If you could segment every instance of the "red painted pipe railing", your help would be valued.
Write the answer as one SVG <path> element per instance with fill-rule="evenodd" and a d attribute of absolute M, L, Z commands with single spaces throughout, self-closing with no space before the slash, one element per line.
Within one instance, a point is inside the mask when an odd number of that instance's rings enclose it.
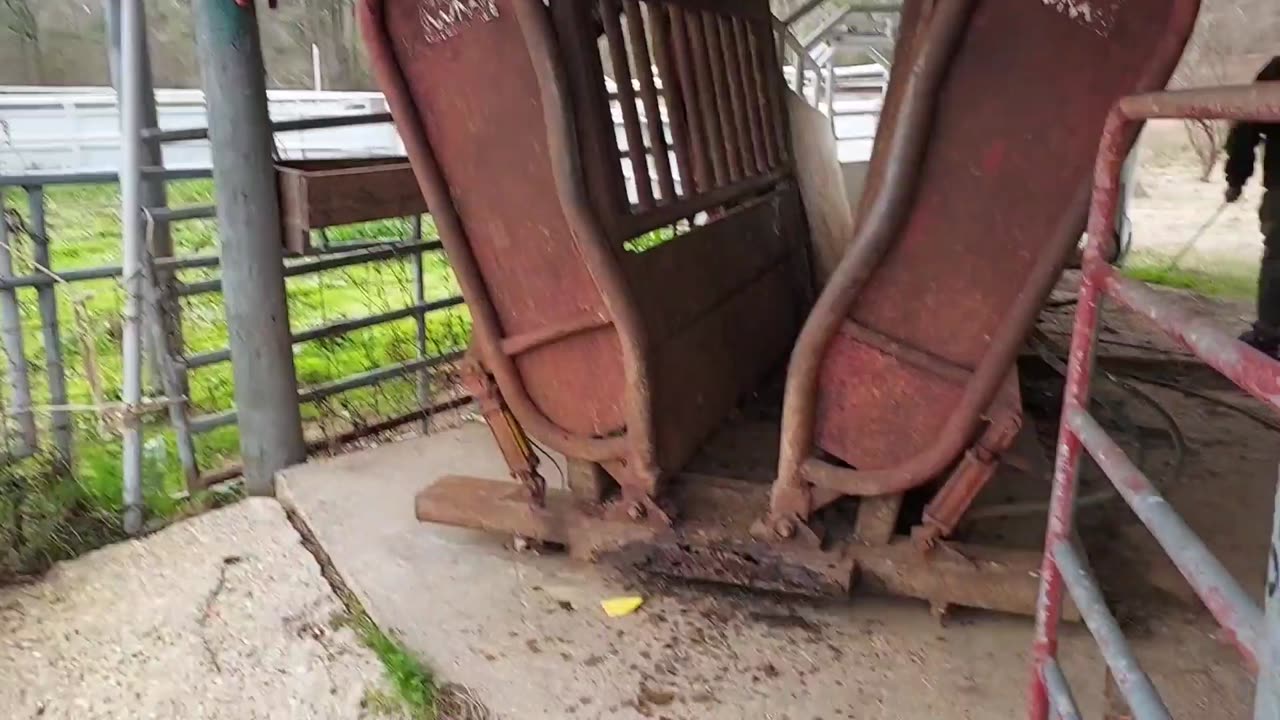
<path fill-rule="evenodd" d="M 1280 410 L 1280 363 L 1245 345 L 1217 327 L 1140 283 L 1123 277 L 1103 259 L 1111 255 L 1111 225 L 1119 199 L 1120 176 L 1127 149 L 1125 139 L 1135 123 L 1151 118 L 1197 118 L 1263 122 L 1280 122 L 1280 82 L 1245 86 L 1163 92 L 1125 98 L 1112 111 L 1104 132 L 1096 168 L 1083 273 L 1071 346 L 1052 492 L 1032 653 L 1033 667 L 1027 714 L 1033 720 L 1080 715 L 1056 660 L 1064 589 L 1070 592 L 1136 718 L 1167 718 L 1169 712 L 1136 661 L 1105 603 L 1091 572 L 1070 540 L 1081 450 L 1087 450 L 1169 556 L 1241 653 L 1250 670 L 1257 674 L 1264 642 L 1262 612 L 1237 583 L 1087 411 L 1101 301 L 1108 296 L 1142 316 L 1259 400 Z"/>

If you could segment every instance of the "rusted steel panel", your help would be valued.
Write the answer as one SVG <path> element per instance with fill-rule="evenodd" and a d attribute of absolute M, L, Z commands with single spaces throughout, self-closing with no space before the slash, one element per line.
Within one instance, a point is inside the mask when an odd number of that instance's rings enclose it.
<path fill-rule="evenodd" d="M 792 283 L 792 272 L 786 265 L 775 265 L 722 300 L 693 323 L 657 349 L 655 361 L 655 413 L 664 419 L 656 429 L 659 454 L 675 468 L 681 467 L 744 397 L 782 362 L 799 325 L 798 315 L 791 312 L 796 306 L 798 292 Z"/>
<path fill-rule="evenodd" d="M 1118 98 L 1144 88 L 1157 45 L 1163 43 L 1171 7 L 1166 0 L 1120 4 L 1107 25 L 1084 26 L 1049 4 L 979 2 L 948 76 L 930 142 L 913 208 L 900 236 L 862 292 L 853 313 L 854 320 L 963 366 L 975 367 L 988 348 L 987 340 L 1014 306 L 1025 289 L 1022 282 L 1037 258 L 1063 239 L 1053 236 L 1063 214 L 1081 212 L 1067 201 L 1089 177 L 1094 153 L 1108 111 Z M 999 84 L 992 88 L 991 67 L 1002 67 Z M 1076 215 L 1081 230 L 1085 218 Z"/>
<path fill-rule="evenodd" d="M 804 514 L 806 501 L 794 478 L 801 464 L 810 479 L 843 492 L 898 492 L 935 478 L 958 460 L 999 388 L 1040 302 L 1049 290 L 1071 245 L 1078 239 L 1089 172 L 1087 158 L 1101 133 L 1108 107 L 1126 93 L 1163 85 L 1180 55 L 1195 16 L 1196 1 L 1136 0 L 1115 6 L 1085 23 L 1053 5 L 976 2 L 970 15 L 963 0 L 942 0 L 912 43 L 911 71 L 895 75 L 902 87 L 885 122 L 881 156 L 856 238 L 818 303 L 793 355 L 775 512 Z M 841 444 L 826 448 L 858 471 L 798 458 L 812 451 L 804 396 L 825 396 L 814 360 L 848 320 L 973 373 L 961 402 L 927 448 L 893 467 L 876 467 L 872 461 L 883 445 L 862 441 L 865 423 L 897 422 L 902 428 L 934 428 L 934 407 L 913 418 L 894 404 L 901 395 L 870 395 L 828 409 L 818 433 Z M 928 63 L 948 37 L 956 43 L 955 54 L 940 67 Z M 865 384 L 884 385 L 886 378 L 852 365 L 844 370 Z M 1010 67 L 997 86 L 990 83 L 990 67 Z M 919 393 L 927 398 L 933 389 L 922 383 Z M 910 394 L 915 378 L 899 392 Z"/>
<path fill-rule="evenodd" d="M 658 345 L 666 342 L 739 289 L 764 274 L 771 268 L 787 262 L 797 246 L 796 240 L 777 230 L 784 202 L 794 202 L 793 195 L 778 191 L 729 212 L 713 223 L 692 228 L 689 232 L 645 252 L 628 258 L 624 266 L 630 285 L 645 313 L 646 328 Z M 801 307 L 797 301 L 782 306 L 793 314 Z M 759 325 L 775 322 L 771 314 L 758 320 Z"/>
<path fill-rule="evenodd" d="M 480 294 L 487 295 L 497 327 L 485 328 L 498 338 L 523 335 L 579 317 L 584 311 L 607 317 L 605 302 L 572 238 L 552 174 L 538 82 L 526 50 L 520 27 L 507 3 L 499 1 L 497 17 L 477 18 L 456 28 L 457 36 L 440 39 L 425 31 L 419 2 L 383 0 L 375 2 L 378 24 L 371 29 L 371 43 L 381 43 L 389 67 L 379 68 L 388 78 L 403 77 L 405 98 L 389 87 L 398 124 L 419 126 L 431 147 L 459 220 L 459 233 L 441 231 L 446 250 L 456 266 L 463 258 L 473 261 L 482 287 L 463 287 L 473 308 Z M 626 382 L 616 334 L 609 328 L 581 334 L 514 358 L 518 381 L 536 409 L 567 433 L 589 436 L 608 435 L 622 429 Z M 512 378 L 499 377 L 499 383 L 510 395 Z M 419 171 L 417 157 L 409 156 Z"/>
<path fill-rule="evenodd" d="M 816 439 L 820 447 L 845 455 L 853 446 L 844 420 L 844 408 L 871 405 L 893 408 L 893 412 L 859 422 L 857 445 L 859 466 L 863 468 L 890 467 L 916 455 L 933 441 L 947 417 L 959 402 L 966 375 L 950 380 L 895 356 L 892 352 L 858 338 L 858 328 L 846 322 L 827 349 L 820 379 L 821 392 L 816 403 L 817 431 Z M 876 382 L 865 382 L 865 376 L 876 377 Z"/>

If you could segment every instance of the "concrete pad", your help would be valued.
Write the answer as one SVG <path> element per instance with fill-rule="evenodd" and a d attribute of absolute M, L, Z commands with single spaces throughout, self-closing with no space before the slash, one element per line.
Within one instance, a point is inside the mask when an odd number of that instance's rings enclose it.
<path fill-rule="evenodd" d="M 61 564 L 37 584 L 0 589 L 0 715 L 6 718 L 137 719 L 364 718 L 365 691 L 381 688 L 381 665 L 348 629 L 334 625 L 343 609 L 281 508 L 274 500 L 252 499 L 181 523 L 147 538 L 111 546 Z"/>
<path fill-rule="evenodd" d="M 857 595 L 850 601 L 817 603 L 738 591 L 622 578 L 605 568 L 575 563 L 564 557 L 513 553 L 494 537 L 459 529 L 418 524 L 412 516 L 413 493 L 443 473 L 502 477 L 505 471 L 484 426 L 474 425 L 289 470 L 278 484 L 282 501 L 294 508 L 325 548 L 340 573 L 382 628 L 400 636 L 447 680 L 466 685 L 501 718 L 640 718 L 939 719 L 1017 717 L 1023 714 L 1031 624 L 1027 619 L 984 614 L 961 614 L 943 628 L 918 603 Z M 1177 709 L 1213 708 L 1212 717 L 1248 717 L 1249 682 L 1229 652 L 1210 636 L 1197 618 L 1145 618 L 1138 651 Z M 1064 634 L 1062 656 L 1085 712 L 1100 715 L 1103 666 L 1087 633 L 1075 626 Z M 600 611 L 600 599 L 636 591 L 648 599 L 637 615 L 611 620 Z"/>

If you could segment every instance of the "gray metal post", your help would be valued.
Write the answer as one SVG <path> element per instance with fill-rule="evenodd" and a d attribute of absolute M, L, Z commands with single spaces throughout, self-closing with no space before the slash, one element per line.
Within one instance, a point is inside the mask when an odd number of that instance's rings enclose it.
<path fill-rule="evenodd" d="M 170 351 L 171 344 L 166 337 L 153 337 L 153 345 L 159 353 L 160 379 L 165 396 L 169 399 L 169 417 L 174 430 L 175 444 L 186 487 L 191 492 L 202 489 L 193 436 L 191 432 L 188 414 L 189 377 L 185 360 L 180 351 L 176 353 Z M 144 263 L 146 304 L 157 315 L 179 317 L 180 305 L 175 302 L 168 308 L 156 280 L 158 273 L 154 262 L 150 258 Z M 152 324 L 148 328 L 153 335 L 165 332 L 162 324 Z"/>
<path fill-rule="evenodd" d="M 224 305 L 227 322 L 246 488 L 253 494 L 271 494 L 275 472 L 306 459 L 306 447 L 303 437 L 285 291 L 281 221 L 273 164 L 273 140 L 269 122 L 262 54 L 255 5 L 240 6 L 233 0 L 196 0 L 192 3 L 200 63 L 207 102 L 219 231 Z"/>
<path fill-rule="evenodd" d="M 1280 720 L 1280 484 L 1278 484 L 1273 517 L 1273 531 L 1269 546 L 1267 574 L 1265 593 L 1265 616 L 1263 626 L 1263 634 L 1259 642 L 1257 685 L 1254 708 L 1254 720 Z"/>
<path fill-rule="evenodd" d="M 57 305 L 57 283 L 39 286 L 36 291 L 39 311 L 41 319 L 46 371 L 50 404 L 54 406 L 66 406 L 68 399 L 64 360 Z M 49 240 L 46 234 L 45 205 L 43 187 L 28 187 L 27 191 L 29 203 L 28 227 L 33 243 L 33 258 L 35 263 L 52 272 L 50 257 Z M 72 460 L 72 416 L 66 409 L 56 409 L 51 412 L 51 422 L 54 446 L 64 467 L 70 469 Z"/>
<path fill-rule="evenodd" d="M 18 443 L 15 454 L 22 457 L 32 454 L 38 445 L 37 430 L 32 405 L 32 399 L 18 304 L 15 289 L 0 289 L 0 346 L 6 357 L 13 405 L 17 406 L 11 411 L 18 426 Z M 3 191 L 0 189 L 0 279 L 14 276 L 10 239 L 5 220 Z"/>
<path fill-rule="evenodd" d="M 133 535 L 142 529 L 144 506 L 142 483 L 142 427 L 140 414 L 142 397 L 142 354 L 141 302 L 144 231 L 141 199 L 143 154 L 141 102 L 142 86 L 140 81 L 143 59 L 142 34 L 142 0 L 123 0 L 120 17 L 121 47 L 120 71 L 121 81 L 120 104 L 122 153 L 120 172 L 122 235 L 122 281 L 125 297 L 122 325 L 122 399 L 125 405 L 122 438 L 122 477 L 125 531 Z"/>
<path fill-rule="evenodd" d="M 163 379 L 162 356 L 175 352 L 174 344 L 182 342 L 178 317 L 155 313 L 157 306 L 148 305 L 144 309 L 144 318 L 148 326 L 159 325 L 161 332 L 152 330 L 144 334 L 143 344 L 153 377 Z M 141 36 L 138 42 L 142 53 L 141 70 L 138 76 L 139 90 L 138 110 L 144 128 L 158 128 L 158 111 L 155 98 L 153 76 L 146 33 L 145 8 L 138 20 Z M 121 89 L 120 82 L 121 49 L 120 16 L 121 0 L 103 0 L 108 48 L 108 65 L 111 83 L 118 93 Z M 140 193 L 142 206 L 153 210 L 167 207 L 166 181 L 162 178 L 144 177 Z M 149 229 L 148 250 L 154 259 L 173 256 L 173 245 L 169 224 L 157 223 Z M 162 143 L 157 140 L 144 139 L 142 151 L 142 165 L 148 167 L 163 167 Z M 165 302 L 163 306 L 171 306 L 177 297 L 173 273 L 161 268 L 156 278 Z M 167 343 L 163 346 L 151 347 L 156 338 L 163 338 Z"/>
<path fill-rule="evenodd" d="M 824 68 L 825 72 L 824 84 L 825 83 L 824 93 L 827 104 L 827 112 L 833 133 L 835 133 L 835 61 L 833 57 Z"/>
<path fill-rule="evenodd" d="M 419 404 L 425 414 L 419 427 L 425 435 L 430 429 L 430 418 L 426 416 L 425 409 L 431 405 L 431 370 L 425 368 L 418 373 L 417 384 Z M 423 254 L 416 251 L 411 257 L 413 267 L 414 293 L 414 304 L 420 308 L 426 304 L 425 293 L 425 278 Z M 416 343 L 419 359 L 424 361 L 427 357 L 426 342 L 427 338 L 426 325 L 426 310 L 420 309 L 415 314 Z M 422 240 L 422 215 L 415 215 L 410 219 L 411 227 L 410 238 L 416 242 Z"/>

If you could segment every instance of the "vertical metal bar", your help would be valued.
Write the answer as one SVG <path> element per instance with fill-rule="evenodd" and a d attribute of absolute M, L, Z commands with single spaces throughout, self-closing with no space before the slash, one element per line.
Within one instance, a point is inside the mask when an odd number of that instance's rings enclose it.
<path fill-rule="evenodd" d="M 772 169 L 778 165 L 780 152 L 777 143 L 777 136 L 774 131 L 771 101 L 772 85 L 771 76 L 778 71 L 769 62 L 771 43 L 759 32 L 753 31 L 749 25 L 747 39 L 752 62 L 755 89 L 757 97 L 754 106 L 765 144 L 765 150 L 768 168 Z"/>
<path fill-rule="evenodd" d="M 36 290 L 38 306 L 41 321 L 49 399 L 52 406 L 65 406 L 68 402 L 66 376 L 57 307 L 57 283 L 38 286 Z M 33 244 L 33 261 L 44 268 L 52 271 L 45 213 L 45 200 L 43 187 L 26 187 L 29 211 L 27 225 Z M 73 457 L 72 416 L 64 409 L 54 409 L 50 417 L 55 450 L 64 468 L 70 469 Z"/>
<path fill-rule="evenodd" d="M 1059 720 L 1081 720 L 1081 716 L 1069 684 L 1056 661 L 1051 660 L 1044 666 L 1044 678 L 1048 691 L 1051 708 Z"/>
<path fill-rule="evenodd" d="M 1273 513 L 1273 530 L 1269 547 L 1265 592 L 1265 609 L 1264 634 L 1259 643 L 1259 669 L 1254 704 L 1254 720 L 1280 720 L 1280 593 L 1280 523 L 1280 484 L 1278 484 Z"/>
<path fill-rule="evenodd" d="M 641 209 L 651 209 L 654 205 L 653 185 L 649 170 L 646 150 L 637 107 L 637 102 L 626 52 L 626 44 L 619 19 L 620 8 L 617 0 L 600 0 L 599 7 L 612 65 L 627 143 L 627 154 L 630 160 L 637 193 L 638 205 Z"/>
<path fill-rule="evenodd" d="M 767 82 L 766 86 L 768 106 L 777 154 L 778 165 L 789 160 L 789 141 L 786 135 L 786 120 L 785 91 L 781 69 L 780 56 L 770 42 L 766 42 L 768 31 L 766 27 L 761 30 L 761 36 L 758 44 L 761 57 L 762 71 Z"/>
<path fill-rule="evenodd" d="M 1050 503 L 1032 652 L 1033 669 L 1028 701 L 1029 720 L 1047 720 L 1049 711 L 1047 692 L 1043 677 L 1045 665 L 1056 655 L 1063 597 L 1063 576 L 1051 551 L 1060 543 L 1069 542 L 1072 531 L 1073 516 L 1082 444 L 1067 423 L 1062 422 L 1060 429 Z M 1092 242 L 1086 249 L 1076 317 L 1071 343 L 1064 397 L 1063 418 L 1075 409 L 1087 407 L 1101 297 L 1100 281 L 1104 264 Z"/>
<path fill-rule="evenodd" d="M 749 166 L 755 174 L 764 174 L 769 168 L 766 147 L 760 112 L 761 95 L 759 85 L 761 79 L 749 45 L 749 30 L 746 19 L 734 16 L 732 32 L 738 59 L 738 66 L 743 85 L 743 101 L 745 108 L 745 120 L 750 138 L 750 150 L 751 162 Z"/>
<path fill-rule="evenodd" d="M 691 105 L 704 130 L 704 136 L 711 160 L 713 183 L 703 190 L 728 184 L 728 169 L 722 130 L 717 115 L 715 93 L 701 12 L 694 10 L 684 11 L 686 30 L 690 45 L 690 58 L 696 79 L 697 98 Z"/>
<path fill-rule="evenodd" d="M 802 98 L 805 98 L 805 71 L 804 67 L 806 56 L 800 46 L 797 45 L 792 47 L 795 58 L 793 66 L 793 75 L 792 79 L 794 92 Z"/>
<path fill-rule="evenodd" d="M 137 40 L 142 56 L 140 73 L 135 80 L 140 84 L 136 109 L 144 128 L 158 128 L 158 117 L 144 11 L 138 21 L 141 39 Z M 153 375 L 163 381 L 163 354 L 173 352 L 173 347 L 153 347 L 152 342 L 158 337 L 167 340 L 180 337 L 180 327 L 173 325 L 175 318 L 151 314 L 152 307 L 148 304 L 144 321 L 147 325 L 162 324 L 164 332 L 158 333 L 148 330 L 143 337 L 144 352 Z M 112 85 L 123 103 L 122 88 L 120 84 L 121 46 L 119 15 L 120 0 L 104 0 L 109 72 Z M 147 174 L 142 181 L 141 192 L 141 207 L 154 209 L 167 207 L 166 182 L 162 179 Z M 172 237 L 168 223 L 156 223 L 147 238 L 148 250 L 154 259 L 173 255 Z M 163 167 L 162 145 L 157 139 L 144 139 L 141 164 L 145 167 Z M 166 298 L 177 298 L 172 271 L 160 268 L 157 280 Z"/>
<path fill-rule="evenodd" d="M 663 87 L 662 91 L 673 141 L 682 196 L 688 196 L 694 193 L 697 186 L 690 147 L 692 143 L 684 99 L 684 79 L 676 69 L 670 22 L 670 15 L 662 5 L 649 3 L 645 7 L 648 17 L 648 26 L 653 34 L 655 55 Z"/>
<path fill-rule="evenodd" d="M 1151 681 L 1139 664 L 1121 630 L 1118 623 L 1107 607 L 1104 598 L 1091 573 L 1069 541 L 1061 541 L 1049 547 L 1054 560 L 1066 579 L 1065 584 L 1086 625 L 1096 640 L 1103 656 L 1125 698 L 1137 717 L 1146 720 L 1168 720 L 1171 716 Z"/>
<path fill-rule="evenodd" d="M 224 309 L 229 332 L 241 453 L 244 463 L 246 488 L 254 495 L 272 494 L 276 472 L 306 459 L 285 290 L 281 220 L 272 161 L 273 147 L 265 89 L 265 73 L 255 6 L 219 0 L 197 0 L 193 3 L 197 42 L 208 106 L 220 247 Z"/>
<path fill-rule="evenodd" d="M 174 431 L 175 445 L 186 488 L 191 493 L 205 488 L 201 480 L 188 413 L 189 380 L 185 359 L 181 355 L 181 344 L 174 351 L 166 332 L 167 323 L 154 322 L 148 324 L 148 331 L 151 336 L 151 347 L 155 350 L 160 383 L 165 395 L 169 418 Z M 154 259 L 145 254 L 143 263 L 144 269 L 145 300 L 153 318 L 176 317 L 180 311 L 175 300 L 172 312 L 167 308 L 165 295 L 157 280 L 157 274 Z M 148 225 L 155 221 L 148 215 Z"/>
<path fill-rule="evenodd" d="M 696 59 L 691 46 L 689 25 L 685 10 L 675 5 L 668 8 L 672 25 L 671 30 L 671 48 L 679 84 L 678 93 L 689 133 L 689 148 L 692 160 L 693 172 L 691 180 L 686 177 L 685 195 L 691 195 L 697 192 L 704 192 L 714 186 L 714 174 L 710 152 L 710 141 L 699 108 L 698 74 L 696 70 Z"/>
<path fill-rule="evenodd" d="M 424 361 L 427 357 L 427 339 L 426 312 L 422 308 L 425 304 L 425 270 L 422 252 L 416 252 L 411 255 L 413 271 L 414 303 L 420 309 L 414 314 L 418 358 Z M 418 373 L 417 386 L 419 404 L 424 413 L 420 428 L 425 435 L 430 429 L 430 420 L 425 414 L 425 408 L 430 407 L 431 403 L 430 371 L 425 367 Z M 422 215 L 414 215 L 410 220 L 410 239 L 415 242 L 422 240 Z"/>
<path fill-rule="evenodd" d="M 141 115 L 143 48 L 142 0 L 122 0 L 120 21 L 121 39 L 120 75 L 122 88 L 120 106 L 122 133 L 122 155 L 120 173 L 123 258 L 122 265 L 125 299 L 122 322 L 122 399 L 124 403 L 122 470 L 124 529 L 132 535 L 142 530 L 144 503 L 142 484 L 142 428 L 139 413 L 142 397 L 142 333 L 140 325 L 143 236 L 142 210 L 143 120 Z"/>
<path fill-rule="evenodd" d="M 834 133 L 835 113 L 835 64 L 833 59 L 827 63 L 825 70 L 824 91 L 827 107 L 827 114 L 831 121 Z"/>
<path fill-rule="evenodd" d="M 38 444 L 37 430 L 34 416 L 24 342 L 16 289 L 0 289 L 0 344 L 3 348 L 6 358 L 13 405 L 12 413 L 18 427 L 16 456 L 24 457 L 34 453 Z M 0 280 L 14 277 L 11 240 L 5 218 L 3 190 L 0 190 Z"/>
<path fill-rule="evenodd" d="M 735 19 L 730 16 L 720 16 L 719 21 L 719 38 L 725 63 L 726 81 L 732 114 L 731 123 L 736 134 L 736 142 L 743 176 L 756 174 L 753 144 L 748 118 L 749 113 L 745 100 L 746 93 L 743 67 L 740 65 L 737 38 L 735 31 Z"/>
<path fill-rule="evenodd" d="M 718 123 L 727 162 L 727 172 L 730 183 L 742 179 L 742 158 L 736 121 L 730 95 L 726 47 L 722 40 L 718 15 L 704 11 L 701 15 L 704 36 L 714 90 L 714 107 L 715 119 Z"/>
<path fill-rule="evenodd" d="M 650 149 L 653 157 L 662 201 L 671 202 L 675 197 L 674 181 L 670 160 L 670 150 L 661 113 L 649 50 L 649 40 L 638 0 L 623 0 L 636 75 L 639 82 L 639 91 L 646 115 Z"/>

